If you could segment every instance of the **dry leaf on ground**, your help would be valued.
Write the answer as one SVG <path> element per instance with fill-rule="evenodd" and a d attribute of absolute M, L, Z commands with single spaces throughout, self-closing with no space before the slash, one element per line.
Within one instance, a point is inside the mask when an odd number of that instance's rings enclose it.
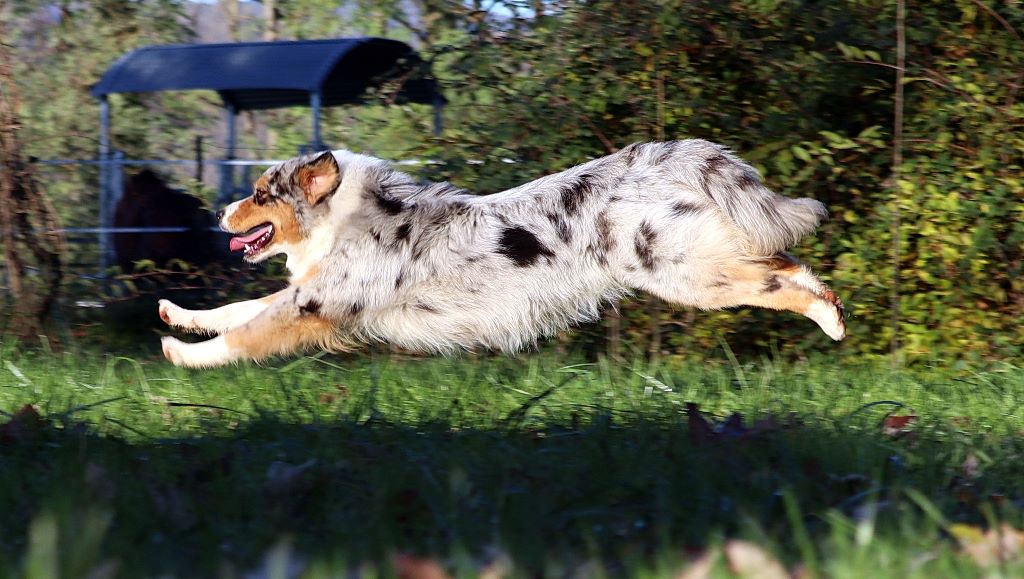
<path fill-rule="evenodd" d="M 403 554 L 394 556 L 392 561 L 397 576 L 401 579 L 449 579 L 449 576 L 440 563 L 431 558 L 426 558 Z"/>

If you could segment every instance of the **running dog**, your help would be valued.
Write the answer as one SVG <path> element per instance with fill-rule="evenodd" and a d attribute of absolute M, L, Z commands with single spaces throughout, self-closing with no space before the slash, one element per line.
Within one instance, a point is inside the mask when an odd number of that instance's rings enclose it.
<path fill-rule="evenodd" d="M 820 201 L 782 197 L 764 186 L 757 172 L 722 146 L 701 140 L 633 144 L 618 152 L 494 195 L 474 196 L 446 183 L 421 185 L 382 160 L 341 150 L 296 158 L 268 169 L 255 183 L 253 195 L 229 205 L 217 214 L 221 228 L 234 235 L 228 246 L 253 264 L 284 253 L 290 273 L 289 287 L 271 295 L 210 310 L 186 310 L 166 300 L 159 301 L 160 318 L 175 328 L 218 336 L 195 344 L 163 337 L 163 354 L 176 366 L 213 367 L 245 359 L 257 360 L 306 348 L 347 349 L 367 340 L 387 341 L 413 351 L 447 352 L 481 347 L 512 353 L 575 323 L 596 318 L 602 306 L 638 289 L 672 303 L 709 310 L 745 305 L 796 312 L 814 320 L 829 337 L 839 341 L 846 335 L 843 307 L 836 295 L 801 263 L 782 251 L 813 231 L 828 214 Z"/>

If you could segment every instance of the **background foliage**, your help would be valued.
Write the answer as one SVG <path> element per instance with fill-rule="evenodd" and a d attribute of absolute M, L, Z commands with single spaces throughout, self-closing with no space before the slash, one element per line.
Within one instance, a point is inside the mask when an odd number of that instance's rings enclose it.
<path fill-rule="evenodd" d="M 851 354 L 883 354 L 890 341 L 889 309 L 893 278 L 891 218 L 900 211 L 900 341 L 905 357 L 995 358 L 1017 355 L 1022 342 L 1024 221 L 1022 68 L 1024 7 L 1020 2 L 965 0 L 912 2 L 908 10 L 904 158 L 898 182 L 892 180 L 895 38 L 895 2 L 872 0 L 735 0 L 454 2 L 437 0 L 340 1 L 278 0 L 273 33 L 283 39 L 359 34 L 385 35 L 413 42 L 432 63 L 450 101 L 441 138 L 430 137 L 430 111 L 416 106 L 334 109 L 326 115 L 326 142 L 390 158 L 440 161 L 414 168 L 423 178 L 446 179 L 476 192 L 494 192 L 642 140 L 701 137 L 726 143 L 758 167 L 770 185 L 785 195 L 814 197 L 828 204 L 834 219 L 794 251 L 824 275 L 848 304 L 850 336 L 841 348 Z M 30 152 L 40 157 L 94 157 L 97 108 L 86 89 L 119 54 L 145 43 L 264 38 L 271 24 L 259 4 L 224 0 L 216 5 L 170 0 L 106 0 L 85 3 L 18 0 L 0 9 L 18 51 Z M 810 324 L 779 314 L 749 311 L 718 313 L 665 311 L 639 300 L 625 304 L 611 331 L 628 347 L 681 356 L 729 343 L 734 350 L 776 348 L 794 356 L 832 345 Z M 127 96 L 115 103 L 115 143 L 130 156 L 186 158 L 194 134 L 218 137 L 216 98 L 201 94 Z M 277 111 L 244 118 L 242 145 L 254 156 L 290 156 L 308 137 L 306 111 Z M 50 192 L 71 219 L 93 205 L 95 177 L 86 170 L 54 180 Z M 596 325 L 567 339 L 603 349 L 608 331 Z M 222 38 L 210 38 L 211 19 L 223 19 Z"/>

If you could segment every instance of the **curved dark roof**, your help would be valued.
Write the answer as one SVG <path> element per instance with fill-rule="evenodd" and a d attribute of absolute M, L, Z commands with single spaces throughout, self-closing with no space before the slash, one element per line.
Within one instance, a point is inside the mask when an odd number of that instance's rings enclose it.
<path fill-rule="evenodd" d="M 107 70 L 90 92 L 96 97 L 114 93 L 201 89 L 217 91 L 225 102 L 241 110 L 266 109 L 293 106 L 309 106 L 311 92 L 320 90 L 323 107 L 365 102 L 365 91 L 389 79 L 406 79 L 397 97 L 398 102 L 433 103 L 439 95 L 434 80 L 420 74 L 423 62 L 406 43 L 388 39 L 367 37 L 296 41 L 147 46 L 124 55 Z"/>

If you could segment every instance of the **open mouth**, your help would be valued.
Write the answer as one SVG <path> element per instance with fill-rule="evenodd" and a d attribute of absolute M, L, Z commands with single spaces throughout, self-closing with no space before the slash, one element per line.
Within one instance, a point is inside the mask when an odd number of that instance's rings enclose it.
<path fill-rule="evenodd" d="M 229 242 L 229 249 L 231 252 L 242 250 L 245 258 L 250 258 L 256 255 L 263 250 L 273 237 L 274 233 L 274 228 L 272 224 L 268 222 L 257 226 L 251 229 L 243 235 L 231 238 Z"/>

